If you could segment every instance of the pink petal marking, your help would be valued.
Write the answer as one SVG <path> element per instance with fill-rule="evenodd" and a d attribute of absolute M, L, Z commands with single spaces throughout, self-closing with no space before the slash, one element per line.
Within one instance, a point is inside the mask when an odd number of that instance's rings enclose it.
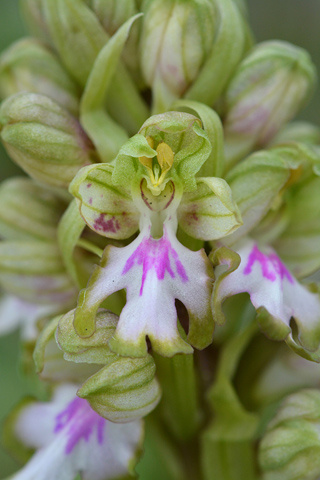
<path fill-rule="evenodd" d="M 170 257 L 171 254 L 177 274 L 181 279 L 183 283 L 189 281 L 184 267 L 180 260 L 178 255 L 171 245 L 171 244 L 165 232 L 162 238 L 158 239 L 154 239 L 150 236 L 144 238 L 138 247 L 128 259 L 122 272 L 122 276 L 134 267 L 135 263 L 142 266 L 142 276 L 140 292 L 140 297 L 143 293 L 144 284 L 146 280 L 148 272 L 153 269 L 155 270 L 158 280 L 163 280 L 167 271 L 172 279 L 176 276 L 172 268 Z"/>
<path fill-rule="evenodd" d="M 68 440 L 65 451 L 66 454 L 70 454 L 82 438 L 87 442 L 88 442 L 95 428 L 97 432 L 97 439 L 99 444 L 102 444 L 104 440 L 104 433 L 105 419 L 101 417 L 95 412 L 94 412 L 85 399 L 75 398 L 62 412 L 57 415 L 56 420 L 56 424 L 54 429 L 54 433 L 58 433 L 63 430 L 67 429 Z"/>
<path fill-rule="evenodd" d="M 110 220 L 105 220 L 105 214 L 101 213 L 97 219 L 95 221 L 93 226 L 96 231 L 110 232 L 115 233 L 121 228 L 119 223 L 114 216 L 109 219 Z"/>
<path fill-rule="evenodd" d="M 255 244 L 249 256 L 247 264 L 243 272 L 244 275 L 248 275 L 252 272 L 252 268 L 255 263 L 256 262 L 260 263 L 263 277 L 273 282 L 277 279 L 279 275 L 282 281 L 286 277 L 290 283 L 294 283 L 293 277 L 285 266 L 276 254 L 272 253 L 268 255 L 263 253 L 262 253 Z"/>

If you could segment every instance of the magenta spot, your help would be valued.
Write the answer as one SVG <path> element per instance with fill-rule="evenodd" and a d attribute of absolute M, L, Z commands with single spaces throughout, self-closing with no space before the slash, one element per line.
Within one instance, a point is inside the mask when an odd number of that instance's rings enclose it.
<path fill-rule="evenodd" d="M 247 265 L 243 271 L 244 275 L 248 275 L 252 272 L 252 268 L 255 263 L 256 262 L 260 263 L 263 277 L 273 282 L 277 279 L 279 275 L 282 281 L 285 276 L 289 281 L 291 283 L 293 283 L 293 279 L 290 273 L 278 257 L 277 255 L 273 254 L 267 255 L 263 253 L 258 249 L 257 245 L 255 245 L 252 250 L 249 256 Z"/>
<path fill-rule="evenodd" d="M 89 204 L 92 205 L 92 200 L 93 200 L 91 196 L 89 199 Z"/>
<path fill-rule="evenodd" d="M 108 220 L 105 219 L 105 214 L 101 213 L 97 219 L 95 221 L 93 227 L 98 231 L 108 232 L 115 233 L 121 228 L 119 223 L 118 220 L 116 220 L 114 216 L 112 217 Z"/>
<path fill-rule="evenodd" d="M 89 188 L 93 185 L 91 183 L 89 184 L 87 184 L 87 188 Z"/>
<path fill-rule="evenodd" d="M 56 424 L 54 429 L 54 433 L 58 433 L 64 429 L 68 438 L 65 450 L 65 454 L 70 454 L 78 443 L 83 439 L 86 443 L 89 441 L 95 429 L 96 431 L 97 439 L 100 446 L 104 440 L 104 433 L 105 419 L 101 417 L 95 412 L 94 412 L 85 399 L 75 398 L 62 412 L 57 415 L 56 420 Z"/>
<path fill-rule="evenodd" d="M 170 257 L 171 255 L 177 273 L 183 283 L 189 281 L 184 267 L 179 258 L 177 253 L 173 248 L 165 233 L 162 238 L 157 240 L 150 237 L 145 238 L 134 252 L 128 259 L 122 272 L 123 275 L 133 268 L 135 264 L 142 265 L 142 276 L 140 292 L 140 297 L 143 293 L 143 290 L 147 275 L 150 270 L 154 269 L 156 273 L 158 280 L 163 280 L 167 271 L 171 278 L 175 278 L 175 274 L 172 268 Z"/>

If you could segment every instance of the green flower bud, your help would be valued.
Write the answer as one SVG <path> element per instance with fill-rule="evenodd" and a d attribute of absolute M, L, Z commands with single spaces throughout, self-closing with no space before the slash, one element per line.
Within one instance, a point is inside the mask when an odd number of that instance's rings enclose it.
<path fill-rule="evenodd" d="M 58 313 L 62 312 L 74 305 L 77 293 L 70 279 L 65 271 L 58 247 L 53 243 L 38 241 L 8 242 L 4 241 L 0 243 L 0 284 L 2 288 L 8 292 L 18 296 L 31 303 L 57 305 Z"/>
<path fill-rule="evenodd" d="M 0 237 L 9 240 L 54 240 L 57 235 L 57 226 L 64 209 L 64 204 L 52 193 L 43 187 L 36 184 L 30 179 L 17 177 L 9 179 L 1 184 L 0 189 Z"/>
<path fill-rule="evenodd" d="M 295 188 L 291 201 L 289 201 L 289 205 L 291 216 L 290 221 L 287 227 L 280 237 L 276 240 L 274 244 L 277 251 L 286 264 L 298 279 L 305 277 L 317 271 L 320 267 L 320 177 L 312 175 Z"/>
<path fill-rule="evenodd" d="M 307 122 L 301 121 L 296 121 L 290 123 L 282 128 L 274 138 L 270 144 L 270 146 L 278 145 L 283 143 L 294 142 L 301 142 L 313 145 L 316 145 L 320 144 L 320 128 L 316 125 Z"/>
<path fill-rule="evenodd" d="M 317 480 L 320 475 L 320 440 L 319 436 L 320 420 L 320 391 L 316 390 L 303 390 L 286 398 L 279 411 L 269 425 L 266 433 L 260 444 L 259 457 L 259 461 L 263 474 L 263 480 L 290 480 L 294 479 L 313 480 Z"/>
<path fill-rule="evenodd" d="M 67 187 L 70 182 L 80 168 L 91 163 L 94 154 L 91 142 L 82 129 L 76 118 L 48 97 L 42 95 L 29 93 L 22 93 L 8 98 L 0 107 L 0 132 L 1 138 L 8 153 L 30 176 L 39 181 L 54 186 Z"/>
<path fill-rule="evenodd" d="M 48 96 L 75 115 L 78 115 L 80 91 L 78 87 L 64 69 L 54 54 L 35 39 L 28 38 L 19 41 L 14 44 L 2 54 L 0 61 L 0 97 L 5 98 L 20 92 L 26 92 L 39 93 Z"/>
<path fill-rule="evenodd" d="M 113 336 L 119 318 L 114 314 L 106 310 L 102 309 L 98 311 L 96 318 L 96 329 L 92 336 L 85 338 L 79 337 L 74 328 L 73 323 L 75 310 L 68 312 L 59 322 L 56 334 L 57 341 L 60 347 L 64 352 L 64 359 L 76 362 L 81 362 L 101 364 L 108 364 L 118 356 L 109 350 L 108 343 L 109 339 Z"/>
<path fill-rule="evenodd" d="M 43 0 L 20 0 L 20 6 L 24 20 L 28 29 L 32 35 L 42 40 L 47 44 L 51 45 L 52 42 L 47 23 L 44 13 L 43 4 Z"/>
<path fill-rule="evenodd" d="M 121 2 L 114 0 L 87 0 L 88 4 L 95 13 L 98 18 L 103 26 L 110 36 L 112 36 L 124 22 L 137 13 L 136 5 L 135 4 L 135 0 L 121 0 Z"/>
<path fill-rule="evenodd" d="M 90 405 L 98 414 L 111 421 L 118 423 L 126 423 L 142 417 L 148 414 L 155 408 L 159 401 L 161 396 L 160 386 L 155 378 L 155 364 L 153 358 L 149 355 L 143 358 L 132 358 L 118 357 L 111 363 L 87 380 L 77 392 L 78 396 L 89 401 Z"/>
<path fill-rule="evenodd" d="M 253 149 L 268 144 L 284 123 L 296 115 L 309 98 L 314 88 L 316 76 L 315 68 L 307 52 L 288 43 L 277 41 L 263 43 L 257 46 L 253 50 L 238 67 L 226 93 L 225 135 L 226 147 L 226 162 L 231 165 L 243 157 Z"/>
<path fill-rule="evenodd" d="M 141 41 L 141 67 L 146 83 L 153 88 L 155 109 L 157 112 L 167 110 L 175 99 L 180 97 L 195 79 L 208 56 L 214 41 L 217 13 L 213 3 L 209 0 L 189 0 L 185 1 L 161 0 L 150 0 L 143 5 L 145 13 Z"/>
<path fill-rule="evenodd" d="M 110 37 L 131 17 L 138 13 L 135 0 L 121 0 L 120 2 L 117 0 L 88 0 L 87 2 L 98 18 Z M 143 84 L 139 67 L 139 59 L 138 50 L 140 27 L 140 22 L 136 22 L 132 27 L 124 49 L 122 57 L 128 69 L 138 85 L 142 86 Z"/>
<path fill-rule="evenodd" d="M 68 362 L 64 357 L 63 353 L 59 348 L 55 339 L 55 334 L 60 316 L 56 317 L 43 329 L 38 337 L 35 348 L 34 347 L 33 357 L 36 368 L 36 372 L 40 375 L 41 379 L 52 382 L 70 382 L 81 383 L 96 372 L 101 367 L 99 365 L 83 363 L 79 364 L 74 362 Z"/>

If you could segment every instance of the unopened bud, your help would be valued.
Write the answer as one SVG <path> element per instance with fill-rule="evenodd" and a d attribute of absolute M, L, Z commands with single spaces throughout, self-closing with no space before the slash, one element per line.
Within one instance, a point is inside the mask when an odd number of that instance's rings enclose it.
<path fill-rule="evenodd" d="M 0 97 L 4 99 L 10 96 L 20 92 L 40 93 L 49 97 L 63 107 L 70 111 L 73 115 L 78 115 L 80 91 L 78 87 L 64 69 L 56 56 L 37 40 L 29 38 L 18 41 L 14 44 L 2 54 L 0 61 Z"/>
<path fill-rule="evenodd" d="M 41 240 L 48 241 L 56 239 L 57 233 L 57 226 L 64 209 L 64 204 L 51 192 L 47 189 L 37 184 L 31 179 L 17 177 L 9 179 L 2 183 L 0 187 L 0 237 L 9 240 Z"/>
<path fill-rule="evenodd" d="M 153 89 L 155 108 L 157 112 L 167 110 L 174 99 L 179 98 L 198 75 L 200 69 L 208 56 L 214 42 L 216 18 L 216 11 L 212 2 L 207 0 L 189 0 L 185 1 L 161 0 L 147 1 L 141 40 L 141 66 L 145 81 Z"/>
<path fill-rule="evenodd" d="M 74 304 L 77 293 L 71 281 L 64 268 L 59 250 L 55 243 L 39 241 L 24 241 L 22 242 L 4 241 L 0 243 L 0 285 L 4 290 L 17 296 L 31 303 L 50 305 L 58 305 L 60 310 L 56 313 L 61 313 Z"/>
<path fill-rule="evenodd" d="M 270 423 L 266 433 L 260 444 L 259 461 L 263 474 L 263 480 L 277 480 L 308 479 L 312 480 L 320 477 L 320 439 L 319 435 L 320 425 L 320 390 L 303 390 L 286 398 L 275 417 Z"/>
<path fill-rule="evenodd" d="M 316 76 L 315 68 L 307 52 L 302 49 L 285 42 L 273 41 L 263 43 L 257 46 L 253 50 L 238 67 L 226 93 L 225 137 L 226 145 L 226 161 L 230 165 L 242 158 L 255 148 L 261 147 L 269 143 L 282 126 L 293 117 L 304 105 L 309 98 L 314 88 Z"/>
<path fill-rule="evenodd" d="M 49 31 L 45 17 L 43 6 L 43 0 L 20 0 L 20 5 L 23 17 L 24 20 L 28 29 L 32 35 L 42 40 L 47 44 L 51 45 L 52 43 L 51 37 Z"/>
<path fill-rule="evenodd" d="M 118 357 L 111 363 L 87 380 L 77 392 L 78 396 L 89 401 L 90 405 L 98 414 L 111 421 L 118 423 L 126 423 L 142 417 L 148 414 L 155 408 L 159 401 L 161 396 L 160 386 L 155 377 L 155 364 L 153 358 L 149 355 L 143 358 L 132 358 Z"/>
<path fill-rule="evenodd" d="M 11 158 L 25 170 L 30 176 L 39 181 L 54 186 L 67 187 L 79 169 L 91 163 L 94 153 L 92 144 L 75 117 L 48 97 L 42 95 L 29 93 L 22 93 L 13 96 L 4 101 L 0 109 L 0 135 L 6 149 Z"/>

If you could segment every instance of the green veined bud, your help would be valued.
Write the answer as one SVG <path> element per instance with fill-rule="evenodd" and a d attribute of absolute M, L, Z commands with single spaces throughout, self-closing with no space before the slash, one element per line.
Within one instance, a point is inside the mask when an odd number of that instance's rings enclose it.
<path fill-rule="evenodd" d="M 64 69 L 55 55 L 37 40 L 29 38 L 17 41 L 3 53 L 0 59 L 0 97 L 4 99 L 14 94 L 21 92 L 26 92 L 39 93 L 48 96 L 75 115 L 78 115 L 80 91 L 78 87 Z"/>
<path fill-rule="evenodd" d="M 320 440 L 319 436 L 320 422 L 320 392 L 317 390 L 304 390 L 287 397 L 275 417 L 270 423 L 266 433 L 260 444 L 259 459 L 260 466 L 263 472 L 263 480 L 291 480 L 294 478 L 300 478 L 306 480 L 314 480 L 320 477 Z"/>
<path fill-rule="evenodd" d="M 189 0 L 185 1 L 161 0 L 149 0 L 145 6 L 145 13 L 141 41 L 141 66 L 145 81 L 153 89 L 155 110 L 158 112 L 167 110 L 175 98 L 179 98 L 196 78 L 200 69 L 207 58 L 213 44 L 215 34 L 216 10 L 211 0 Z"/>
<path fill-rule="evenodd" d="M 84 383 L 77 393 L 82 398 L 88 400 L 91 406 L 98 414 L 111 421 L 118 423 L 126 423 L 142 417 L 148 414 L 155 408 L 159 401 L 161 396 L 160 386 L 155 377 L 155 364 L 153 358 L 149 355 L 143 358 L 134 358 L 117 357 L 114 361 L 103 368 Z"/>
<path fill-rule="evenodd" d="M 22 241 L 18 242 L 8 241 L 0 242 L 0 285 L 6 291 L 20 297 L 28 302 L 38 304 L 57 305 L 58 313 L 62 312 L 74 305 L 76 298 L 77 292 L 72 283 L 64 268 L 59 249 L 55 243 L 39 241 Z"/>
<path fill-rule="evenodd" d="M 295 121 L 284 126 L 272 140 L 270 146 L 276 145 L 289 142 L 301 142 L 313 145 L 320 145 L 320 128 L 316 125 L 303 121 Z"/>
<path fill-rule="evenodd" d="M 285 42 L 273 41 L 257 45 L 238 67 L 226 93 L 225 137 L 226 145 L 226 162 L 231 165 L 246 155 L 253 149 L 268 144 L 281 127 L 299 111 L 309 98 L 315 84 L 316 72 L 308 53 L 302 49 Z"/>
<path fill-rule="evenodd" d="M 106 31 L 111 36 L 130 18 L 138 12 L 135 0 L 87 0 L 87 2 L 96 15 Z M 122 55 L 123 60 L 129 70 L 131 75 L 139 85 L 143 84 L 139 67 L 139 49 L 140 21 L 133 24 Z"/>
<path fill-rule="evenodd" d="M 30 179 L 17 177 L 9 179 L 2 183 L 0 187 L 0 237 L 9 240 L 36 240 L 51 241 L 56 239 L 57 235 L 57 226 L 64 209 L 64 204 L 54 194 Z"/>
<path fill-rule="evenodd" d="M 38 94 L 22 93 L 8 98 L 2 104 L 0 110 L 0 136 L 9 155 L 17 163 L 32 177 L 40 182 L 59 187 L 67 187 L 70 182 L 80 168 L 90 164 L 94 155 L 92 143 L 82 129 L 76 118 L 48 97 Z"/>
<path fill-rule="evenodd" d="M 51 45 L 52 43 L 51 37 L 49 31 L 45 17 L 43 7 L 43 0 L 20 0 L 20 6 L 24 20 L 28 29 L 32 35 L 42 40 L 47 44 Z"/>
<path fill-rule="evenodd" d="M 88 4 L 95 13 L 98 18 L 109 35 L 112 36 L 124 22 L 137 13 L 136 5 L 134 0 L 121 0 L 120 2 L 117 0 L 87 0 Z"/>

